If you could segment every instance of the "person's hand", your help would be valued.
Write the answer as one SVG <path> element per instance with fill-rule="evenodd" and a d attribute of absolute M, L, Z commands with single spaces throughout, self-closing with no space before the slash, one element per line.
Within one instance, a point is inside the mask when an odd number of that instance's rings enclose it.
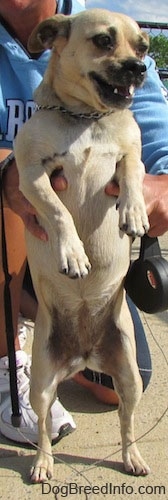
<path fill-rule="evenodd" d="M 50 179 L 52 187 L 55 192 L 63 191 L 67 189 L 68 185 L 68 184 L 67 180 L 64 175 L 63 170 L 61 167 L 59 170 L 54 170 L 52 174 Z"/>
<path fill-rule="evenodd" d="M 155 175 L 145 174 L 143 188 L 144 195 L 147 211 L 149 217 L 150 229 L 148 233 L 149 237 L 154 237 L 163 235 L 168 229 L 168 174 L 159 175 Z"/>
<path fill-rule="evenodd" d="M 168 229 L 168 175 L 166 174 L 154 176 L 155 175 L 145 174 L 144 178 L 143 187 L 143 191 L 148 215 L 149 219 L 150 228 L 148 234 L 150 237 L 154 237 L 163 235 Z M 119 193 L 119 188 L 116 183 L 111 182 L 106 185 L 105 192 L 108 195 L 117 197 Z"/>
<path fill-rule="evenodd" d="M 5 172 L 3 185 L 4 187 L 5 202 L 4 202 L 6 206 L 10 207 L 15 213 L 21 217 L 26 228 L 35 236 L 43 241 L 47 241 L 48 237 L 46 233 L 42 227 L 38 223 L 36 216 L 36 211 L 32 205 L 29 202 L 23 195 L 19 189 L 19 178 L 18 171 L 14 160 L 6 172 Z"/>

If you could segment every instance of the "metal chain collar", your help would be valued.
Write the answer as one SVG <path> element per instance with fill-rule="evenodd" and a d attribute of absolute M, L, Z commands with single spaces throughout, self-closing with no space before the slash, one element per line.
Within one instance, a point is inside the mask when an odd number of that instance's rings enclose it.
<path fill-rule="evenodd" d="M 57 110 L 63 112 L 61 113 L 66 113 L 73 117 L 78 118 L 82 118 L 91 120 L 93 119 L 98 120 L 103 117 L 107 116 L 113 113 L 115 111 L 111 110 L 109 111 L 104 113 L 102 112 L 100 113 L 96 112 L 96 111 L 89 114 L 82 113 L 76 114 L 75 112 L 68 110 L 65 108 L 61 106 L 49 106 L 36 105 L 36 107 L 35 111 L 44 110 Z"/>

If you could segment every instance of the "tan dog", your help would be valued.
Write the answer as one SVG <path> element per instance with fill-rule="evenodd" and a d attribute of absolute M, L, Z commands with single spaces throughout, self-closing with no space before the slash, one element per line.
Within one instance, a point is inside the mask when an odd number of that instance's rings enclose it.
<path fill-rule="evenodd" d="M 137 474 L 146 474 L 150 471 L 142 458 L 135 443 L 133 417 L 134 409 L 141 398 L 142 384 L 137 365 L 133 325 L 127 305 L 123 285 L 130 261 L 131 236 L 142 236 L 149 226 L 142 194 L 142 184 L 144 169 L 140 159 L 141 151 L 139 129 L 127 107 L 131 104 L 134 88 L 142 84 L 146 68 L 142 60 L 148 46 L 146 39 L 135 22 L 126 16 L 98 9 L 93 9 L 71 17 L 56 16 L 41 23 L 31 36 L 29 47 L 33 52 L 53 47 L 51 58 L 44 79 L 35 94 L 35 100 L 41 107 L 23 127 L 16 139 L 15 153 L 20 175 L 20 188 L 37 210 L 40 223 L 48 232 L 48 242 L 42 242 L 27 233 L 28 258 L 39 303 L 33 350 L 31 394 L 31 402 L 39 420 L 39 449 L 31 472 L 32 482 L 44 481 L 52 475 L 53 465 L 51 454 L 50 431 L 51 425 L 50 408 L 56 396 L 57 386 L 60 381 L 87 367 L 111 375 L 120 400 L 119 410 L 125 471 Z M 57 195 L 51 187 L 50 178 L 53 170 L 63 168 L 68 184 L 67 190 Z M 111 178 L 118 180 L 120 191 L 116 209 L 116 199 L 106 195 L 104 189 Z"/>

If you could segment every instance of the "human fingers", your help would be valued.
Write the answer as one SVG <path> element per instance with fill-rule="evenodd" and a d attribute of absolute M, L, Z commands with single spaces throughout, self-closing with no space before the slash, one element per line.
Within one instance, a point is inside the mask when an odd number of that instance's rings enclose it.
<path fill-rule="evenodd" d="M 62 169 L 58 171 L 56 170 L 53 172 L 50 181 L 51 179 L 51 184 L 53 189 L 57 192 L 58 191 L 63 191 L 67 189 L 68 184 L 67 180 L 64 175 L 63 170 L 64 169 Z"/>
<path fill-rule="evenodd" d="M 116 196 L 116 198 L 119 194 L 119 187 L 114 181 L 110 181 L 106 186 L 105 189 L 105 193 L 110 196 Z"/>
<path fill-rule="evenodd" d="M 45 230 L 39 224 L 35 215 L 34 215 L 29 212 L 30 213 L 25 213 L 22 215 L 22 219 L 27 230 L 34 236 L 42 241 L 48 241 L 48 236 Z"/>

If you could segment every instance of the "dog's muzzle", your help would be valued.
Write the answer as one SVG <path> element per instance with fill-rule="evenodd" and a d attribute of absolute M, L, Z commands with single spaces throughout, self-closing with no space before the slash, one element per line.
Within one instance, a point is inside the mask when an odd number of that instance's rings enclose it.
<path fill-rule="evenodd" d="M 90 72 L 89 77 L 93 82 L 97 92 L 99 93 L 101 100 L 109 106 L 114 106 L 118 108 L 124 108 L 129 106 L 132 102 L 133 97 L 135 88 L 137 88 L 141 86 L 144 80 L 146 72 L 146 67 L 143 61 L 136 58 L 129 58 L 118 62 L 116 61 L 110 64 L 103 75 L 98 74 L 95 72 Z"/>
<path fill-rule="evenodd" d="M 137 76 L 141 75 L 143 76 L 145 74 L 146 70 L 146 66 L 143 61 L 139 60 L 135 58 L 130 58 L 122 62 L 122 64 L 123 70 L 131 72 L 132 75 L 137 75 Z"/>

